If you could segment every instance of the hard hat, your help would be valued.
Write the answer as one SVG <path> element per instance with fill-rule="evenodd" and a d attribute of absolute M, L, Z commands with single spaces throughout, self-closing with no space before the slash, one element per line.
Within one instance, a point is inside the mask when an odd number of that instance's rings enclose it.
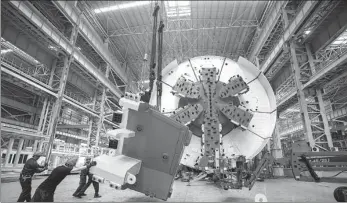
<path fill-rule="evenodd" d="M 42 152 L 38 152 L 40 151 L 36 152 L 32 155 L 35 156 L 40 156 L 38 157 L 43 156 L 44 156 L 46 155 Z"/>

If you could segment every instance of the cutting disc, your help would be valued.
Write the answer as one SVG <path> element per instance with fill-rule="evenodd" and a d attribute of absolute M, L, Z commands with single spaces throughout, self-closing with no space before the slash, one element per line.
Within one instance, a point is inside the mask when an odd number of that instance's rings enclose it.
<path fill-rule="evenodd" d="M 274 93 L 268 81 L 261 71 L 253 64 L 241 57 L 237 62 L 227 58 L 216 56 L 199 56 L 179 64 L 175 60 L 165 67 L 162 72 L 162 84 L 161 111 L 172 118 L 181 123 L 187 125 L 193 134 L 190 145 L 185 148 L 181 163 L 188 166 L 193 167 L 202 162 L 208 164 L 210 157 L 221 159 L 242 155 L 248 159 L 252 158 L 260 152 L 267 143 L 273 132 L 276 121 L 276 102 Z M 154 86 L 150 102 L 151 105 L 156 105 L 156 87 Z M 205 160 L 200 160 L 204 157 L 209 157 Z"/>

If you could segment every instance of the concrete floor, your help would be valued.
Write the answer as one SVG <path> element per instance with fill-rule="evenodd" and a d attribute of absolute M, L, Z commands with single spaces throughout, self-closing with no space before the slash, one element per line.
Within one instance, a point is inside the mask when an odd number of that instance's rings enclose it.
<path fill-rule="evenodd" d="M 269 179 L 262 182 L 257 182 L 250 192 L 246 187 L 242 190 L 229 190 L 227 191 L 217 188 L 214 184 L 203 181 L 193 183 L 192 186 L 186 186 L 186 183 L 179 181 L 174 182 L 172 198 L 167 200 L 171 202 L 191 202 L 254 202 L 255 195 L 259 193 L 264 194 L 269 202 L 277 201 L 288 202 L 335 202 L 333 195 L 334 189 L 345 184 L 340 183 L 327 183 L 299 182 L 289 178 L 285 179 Z M 97 201 L 102 202 L 110 201 L 117 202 L 158 202 L 162 200 L 153 199 L 142 194 L 131 190 L 118 191 L 111 188 L 106 184 L 100 184 L 100 193 L 102 197 L 97 199 L 93 199 L 94 191 L 92 184 L 85 193 L 88 195 L 80 199 L 72 197 L 72 194 L 78 185 L 79 179 L 79 175 L 71 175 L 66 178 L 58 187 L 55 194 L 55 202 L 93 202 Z M 16 202 L 21 190 L 19 182 L 1 183 L 1 202 Z M 32 188 L 32 196 L 37 187 L 44 179 L 41 178 L 33 180 Z"/>

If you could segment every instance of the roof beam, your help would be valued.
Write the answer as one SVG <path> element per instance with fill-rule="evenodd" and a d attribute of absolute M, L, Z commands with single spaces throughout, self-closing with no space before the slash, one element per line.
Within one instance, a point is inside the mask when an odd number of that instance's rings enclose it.
<path fill-rule="evenodd" d="M 120 63 L 114 59 L 114 58 L 102 39 L 97 33 L 96 31 L 91 25 L 85 17 L 86 16 L 82 15 L 81 22 L 78 27 L 80 31 L 80 32 L 101 57 L 105 60 L 116 73 L 119 78 L 126 84 L 128 83 L 128 79 L 125 72 L 121 67 Z M 78 8 L 72 6 L 68 1 L 52 1 L 52 2 L 64 15 L 72 24 L 77 24 L 77 21 L 79 16 L 79 12 L 75 10 Z"/>
<path fill-rule="evenodd" d="M 309 15 L 313 9 L 319 2 L 320 1 L 314 1 L 310 0 L 312 1 L 306 1 L 291 23 L 287 28 L 284 33 L 282 37 L 277 44 L 273 49 L 272 53 L 269 55 L 261 67 L 261 72 L 266 72 L 270 67 L 279 54 L 282 50 L 284 45 L 295 33 L 301 26 Z"/>
<path fill-rule="evenodd" d="M 328 25 L 327 29 L 323 29 L 319 34 L 319 35 L 313 38 L 311 44 L 312 48 L 312 52 L 315 53 L 323 49 L 330 44 L 342 33 L 347 29 L 347 13 L 345 9 L 343 12 L 336 14 L 336 16 Z"/>
<path fill-rule="evenodd" d="M 259 37 L 256 43 L 253 47 L 248 58 L 250 61 L 254 61 L 255 57 L 258 55 L 265 43 L 279 19 L 282 13 L 282 9 L 287 5 L 288 1 L 277 1 L 274 5 L 271 10 L 272 11 L 266 19 L 266 24 L 259 30 L 256 31 L 261 33 L 258 34 Z"/>
<path fill-rule="evenodd" d="M 72 44 L 64 37 L 63 37 L 62 33 L 58 32 L 56 28 L 50 23 L 48 19 L 43 16 L 34 8 L 28 2 L 18 1 L 9 1 L 14 6 L 28 19 L 48 36 L 63 49 L 66 53 L 71 54 L 74 48 Z M 93 75 L 104 85 L 114 94 L 119 100 L 123 94 L 121 90 L 113 85 L 104 74 L 97 69 L 78 49 L 73 52 L 73 57 L 89 72 Z"/>

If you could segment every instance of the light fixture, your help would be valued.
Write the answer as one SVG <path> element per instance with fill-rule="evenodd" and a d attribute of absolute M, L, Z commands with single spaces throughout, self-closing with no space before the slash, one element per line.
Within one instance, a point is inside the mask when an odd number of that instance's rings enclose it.
<path fill-rule="evenodd" d="M 311 33 L 311 31 L 309 30 L 307 30 L 303 32 L 305 33 L 303 34 L 307 35 Z"/>
<path fill-rule="evenodd" d="M 96 13 L 102 13 L 112 11 L 123 9 L 130 8 L 134 7 L 147 5 L 151 3 L 151 1 L 135 1 L 135 2 L 120 4 L 112 6 L 105 7 L 96 9 L 93 11 Z"/>
<path fill-rule="evenodd" d="M 50 45 L 49 44 L 48 48 L 55 51 L 58 51 L 58 48 L 54 46 Z"/>
<path fill-rule="evenodd" d="M 288 112 L 300 112 L 300 110 L 298 109 L 287 109 Z"/>
<path fill-rule="evenodd" d="M 3 49 L 5 50 L 1 50 L 1 54 L 5 54 L 10 52 L 14 52 L 13 51 L 12 49 Z"/>

